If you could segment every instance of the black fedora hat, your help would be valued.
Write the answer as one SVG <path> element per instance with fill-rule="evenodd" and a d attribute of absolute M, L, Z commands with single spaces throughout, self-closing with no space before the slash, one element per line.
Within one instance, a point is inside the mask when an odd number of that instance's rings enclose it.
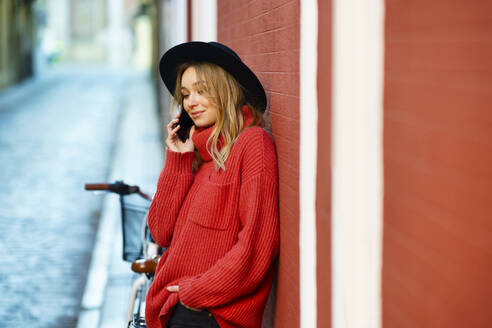
<path fill-rule="evenodd" d="M 245 90 L 247 99 L 258 106 L 262 111 L 265 111 L 266 105 L 266 96 L 265 91 L 261 83 L 253 72 L 245 65 L 237 54 L 230 48 L 218 42 L 205 42 L 193 41 L 180 44 L 171 48 L 162 56 L 159 66 L 159 71 L 162 79 L 168 90 L 173 94 L 175 87 L 177 76 L 177 70 L 180 65 L 187 62 L 211 62 L 223 68 L 233 76 Z"/>

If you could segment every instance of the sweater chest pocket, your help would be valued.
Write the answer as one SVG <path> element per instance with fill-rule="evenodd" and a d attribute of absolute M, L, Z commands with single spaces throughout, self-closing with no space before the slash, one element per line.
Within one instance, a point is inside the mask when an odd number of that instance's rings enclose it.
<path fill-rule="evenodd" d="M 228 229 L 231 222 L 234 218 L 235 210 L 237 206 L 237 201 L 234 201 L 233 196 L 234 184 L 218 185 L 209 182 L 206 183 L 197 191 L 190 207 L 189 216 L 192 222 L 206 228 L 218 230 L 224 230 Z"/>

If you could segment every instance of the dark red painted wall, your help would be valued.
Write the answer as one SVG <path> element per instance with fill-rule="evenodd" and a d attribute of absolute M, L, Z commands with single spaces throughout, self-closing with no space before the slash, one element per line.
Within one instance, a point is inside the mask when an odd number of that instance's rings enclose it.
<path fill-rule="evenodd" d="M 331 68 L 332 62 L 332 1 L 324 0 L 318 0 L 318 74 L 317 78 L 318 98 L 318 133 L 316 195 L 316 208 L 317 248 L 317 328 L 331 328 L 331 213 L 331 130 L 332 72 Z"/>
<path fill-rule="evenodd" d="M 492 219 L 492 54 L 492 2 L 459 0 L 445 1 L 408 1 L 386 0 L 384 128 L 384 227 L 383 254 L 383 327 L 492 327 Z"/>
<path fill-rule="evenodd" d="M 236 51 L 249 67 L 253 69 L 266 89 L 270 105 L 270 116 L 272 124 L 272 130 L 275 140 L 279 157 L 280 205 L 280 226 L 281 240 L 275 316 L 275 327 L 287 328 L 299 326 L 299 169 L 299 21 L 299 0 L 240 0 L 236 1 L 218 0 L 218 41 L 226 44 Z"/>

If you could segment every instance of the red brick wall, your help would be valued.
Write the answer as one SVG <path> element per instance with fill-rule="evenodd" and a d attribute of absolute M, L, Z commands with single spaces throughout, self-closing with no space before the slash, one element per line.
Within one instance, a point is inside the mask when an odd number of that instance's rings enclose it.
<path fill-rule="evenodd" d="M 318 0 L 318 74 L 317 78 L 318 104 L 318 144 L 317 153 L 316 204 L 317 254 L 317 328 L 327 328 L 331 327 L 331 253 L 331 136 L 332 69 L 332 0 Z"/>
<path fill-rule="evenodd" d="M 492 2 L 459 0 L 451 1 L 432 1 L 418 0 L 408 1 L 386 0 L 384 128 L 384 172 L 385 178 L 383 258 L 383 327 L 475 327 L 492 327 L 491 299 L 492 295 L 492 107 Z"/>
<path fill-rule="evenodd" d="M 266 89 L 270 105 L 270 116 L 272 124 L 272 130 L 275 140 L 279 157 L 281 241 L 276 304 L 275 326 L 285 328 L 299 326 L 299 200 L 299 141 L 299 0 L 240 0 L 234 1 L 218 0 L 218 40 L 234 49 L 248 66 L 253 69 Z"/>

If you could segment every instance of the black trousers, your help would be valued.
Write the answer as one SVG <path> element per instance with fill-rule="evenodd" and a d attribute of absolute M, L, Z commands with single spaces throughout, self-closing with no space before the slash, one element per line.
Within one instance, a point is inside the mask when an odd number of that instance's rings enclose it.
<path fill-rule="evenodd" d="M 173 312 L 167 324 L 167 328 L 220 328 L 215 319 L 211 313 L 205 310 L 201 311 L 196 311 L 189 309 L 178 303 L 175 307 Z"/>

